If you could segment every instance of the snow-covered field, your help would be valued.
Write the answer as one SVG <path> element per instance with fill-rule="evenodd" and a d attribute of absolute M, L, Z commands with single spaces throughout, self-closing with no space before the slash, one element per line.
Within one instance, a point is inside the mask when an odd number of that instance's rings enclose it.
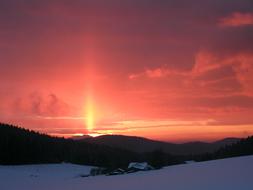
<path fill-rule="evenodd" d="M 134 173 L 125 175 L 113 176 L 101 176 L 80 178 L 80 174 L 88 174 L 91 167 L 68 164 L 29 165 L 25 166 L 0 166 L 0 190 L 97 190 L 101 189 L 108 190 L 180 190 L 253 190 L 253 179 L 252 175 L 253 169 L 253 156 L 244 156 L 246 157 L 241 157 L 198 163 L 194 163 L 167 167 L 160 170 Z"/>

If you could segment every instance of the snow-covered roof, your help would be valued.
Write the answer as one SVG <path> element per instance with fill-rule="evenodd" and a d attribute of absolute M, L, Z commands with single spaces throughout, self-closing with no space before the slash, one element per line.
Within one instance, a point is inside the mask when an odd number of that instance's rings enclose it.
<path fill-rule="evenodd" d="M 143 163 L 135 162 L 131 162 L 128 166 L 128 168 L 134 168 L 142 170 L 148 168 L 149 166 L 147 162 L 141 162 Z"/>

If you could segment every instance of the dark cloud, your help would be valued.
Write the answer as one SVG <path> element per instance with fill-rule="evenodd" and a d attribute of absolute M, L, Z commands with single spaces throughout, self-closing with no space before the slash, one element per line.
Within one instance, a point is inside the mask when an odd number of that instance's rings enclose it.
<path fill-rule="evenodd" d="M 85 47 L 91 45 L 84 40 L 79 40 L 83 36 L 93 36 L 97 39 L 95 43 L 96 50 L 100 52 L 101 56 L 105 61 L 98 63 L 102 67 L 107 68 L 109 72 L 116 73 L 112 68 L 116 68 L 121 73 L 137 71 L 147 67 L 154 67 L 160 64 L 168 64 L 172 67 L 188 69 L 194 65 L 194 55 L 199 48 L 207 48 L 221 52 L 230 52 L 246 50 L 252 50 L 252 44 L 253 32 L 251 28 L 223 29 L 217 26 L 219 19 L 236 12 L 248 12 L 253 11 L 253 2 L 246 0 L 242 1 L 210 0 L 187 1 L 183 0 L 179 1 L 174 0 L 166 1 L 145 1 L 141 0 L 133 1 L 89 1 L 1 1 L 3 11 L 0 12 L 1 32 L 0 39 L 17 48 L 13 57 L 13 49 L 6 50 L 1 59 L 6 61 L 0 64 L 17 65 L 32 65 L 34 61 L 38 62 L 37 58 L 41 56 L 39 67 L 45 67 L 50 65 L 53 59 L 55 67 L 60 63 L 65 65 L 69 64 L 60 58 L 62 53 L 69 52 L 64 58 L 69 60 L 81 57 L 82 51 Z M 43 50 L 46 55 L 53 51 L 54 55 L 49 58 L 40 55 Z M 79 67 L 81 63 L 75 60 L 75 64 Z M 114 66 L 107 67 L 108 62 Z M 73 34 L 76 38 L 72 38 Z"/>
<path fill-rule="evenodd" d="M 35 116 L 54 117 L 63 117 L 72 114 L 73 110 L 73 108 L 69 105 L 63 101 L 61 100 L 54 94 L 45 95 L 42 93 L 36 92 L 34 92 L 29 95 L 29 97 L 25 97 L 16 99 L 13 104 L 13 110 L 16 114 L 29 116 L 31 117 Z"/>

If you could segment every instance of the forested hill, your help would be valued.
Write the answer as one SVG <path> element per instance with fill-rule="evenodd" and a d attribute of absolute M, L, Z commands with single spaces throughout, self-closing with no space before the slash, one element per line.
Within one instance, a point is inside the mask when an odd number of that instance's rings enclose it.
<path fill-rule="evenodd" d="M 111 169 L 119 167 L 127 167 L 130 162 L 141 162 L 145 161 L 158 168 L 163 166 L 182 163 L 183 161 L 179 158 L 158 150 L 148 153 L 137 153 L 119 148 L 115 148 L 104 145 L 99 145 L 86 142 L 55 137 L 18 127 L 6 124 L 0 124 L 0 165 L 27 164 L 56 163 L 67 162 L 77 164 L 90 165 L 106 167 Z"/>
<path fill-rule="evenodd" d="M 245 139 L 242 139 L 235 143 L 224 147 L 213 153 L 202 154 L 198 155 L 186 155 L 178 156 L 169 154 L 160 149 L 155 150 L 143 153 L 138 153 L 120 148 L 113 147 L 84 141 L 67 139 L 55 137 L 18 127 L 6 124 L 0 124 L 0 165 L 26 164 L 55 163 L 67 162 L 71 163 L 88 165 L 101 166 L 110 168 L 125 167 L 131 162 L 138 162 L 145 161 L 158 168 L 163 166 L 182 163 L 186 160 L 193 159 L 200 161 L 216 159 L 253 154 L 253 137 L 249 137 Z"/>
<path fill-rule="evenodd" d="M 134 136 L 112 135 L 104 135 L 96 137 L 90 137 L 84 136 L 84 138 L 79 138 L 74 140 L 92 143 L 94 144 L 110 146 L 111 147 L 120 148 L 140 153 L 151 152 L 159 149 L 166 153 L 177 155 L 203 154 L 204 153 L 212 153 L 227 145 L 233 144 L 241 139 L 234 138 L 228 138 L 218 141 L 210 143 L 204 142 L 191 142 L 179 144 L 172 143 L 153 140 L 141 137 Z"/>
<path fill-rule="evenodd" d="M 0 124 L 0 164 L 25 164 L 48 163 L 52 163 L 69 162 L 79 164 L 113 167 L 127 165 L 130 161 L 134 160 L 138 160 L 139 155 L 130 151 L 99 145 L 92 144 L 85 142 L 79 142 L 68 139 L 54 137 L 29 130 L 10 125 L 4 124 Z"/>
<path fill-rule="evenodd" d="M 249 155 L 253 155 L 253 136 L 250 136 L 250 137 L 243 139 L 242 139 L 235 143 L 230 145 L 226 145 L 226 146 L 221 148 L 213 153 L 208 153 L 197 156 L 197 161 L 203 161 L 210 160 L 227 158 L 232 157 L 242 156 Z"/>

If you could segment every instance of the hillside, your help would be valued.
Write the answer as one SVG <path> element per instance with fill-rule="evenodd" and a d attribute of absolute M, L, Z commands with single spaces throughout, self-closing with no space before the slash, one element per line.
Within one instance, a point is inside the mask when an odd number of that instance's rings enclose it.
<path fill-rule="evenodd" d="M 33 131 L 5 124 L 0 124 L 0 164 L 26 164 L 49 163 L 56 163 L 67 162 L 79 164 L 93 165 L 111 167 L 123 166 L 128 164 L 132 160 L 138 160 L 139 155 L 130 151 L 124 150 L 118 148 L 114 148 L 106 146 L 93 144 L 85 142 L 75 141 L 68 139 L 53 137 Z"/>
<path fill-rule="evenodd" d="M 253 153 L 253 136 L 247 138 L 237 141 L 237 142 L 230 145 L 226 145 L 226 146 L 221 148 L 213 153 L 208 153 L 200 155 L 198 155 L 194 158 L 193 156 L 193 159 L 200 161 L 210 160 L 226 158 L 240 156 L 248 155 L 252 155 Z"/>
<path fill-rule="evenodd" d="M 182 163 L 182 159 L 162 152 L 156 151 L 145 154 L 138 153 L 125 149 L 103 145 L 99 145 L 94 143 L 54 137 L 14 126 L 4 124 L 0 124 L 0 164 L 8 165 L 19 164 L 30 164 L 53 163 L 69 162 L 70 163 L 101 166 L 109 168 L 126 167 L 131 162 L 135 161 L 139 162 L 143 161 L 147 161 L 155 167 L 159 167 L 167 165 Z"/>
<path fill-rule="evenodd" d="M 166 167 L 160 170 L 144 172 L 115 176 L 102 176 L 81 178 L 80 174 L 88 173 L 90 167 L 86 166 L 70 165 L 66 164 L 52 165 L 4 166 L 0 166 L 0 184 L 1 190 L 18 190 L 22 189 L 43 190 L 68 190 L 72 189 L 79 190 L 98 190 L 102 189 L 115 190 L 121 189 L 122 190 L 165 190 L 169 189 L 178 190 L 226 190 L 252 190 L 253 188 L 252 174 L 253 168 L 253 156 L 241 157 L 196 163 L 172 166 Z"/>
<path fill-rule="evenodd" d="M 101 136 L 97 138 L 88 138 L 81 140 L 74 140 L 54 137 L 25 129 L 5 124 L 0 124 L 0 164 L 8 165 L 19 164 L 30 164 L 53 163 L 69 162 L 69 163 L 100 166 L 110 168 L 125 167 L 129 164 L 127 163 L 136 161 L 139 162 L 145 161 L 157 168 L 170 165 L 183 163 L 184 161 L 193 159 L 201 161 L 245 155 L 253 154 L 253 137 L 240 140 L 235 143 L 231 144 L 234 139 L 226 139 L 212 144 L 197 142 L 181 144 L 174 144 L 150 140 L 138 137 L 114 136 Z M 208 146 L 221 146 L 220 143 L 223 146 L 212 153 L 206 153 L 200 154 L 201 151 L 205 152 Z M 229 141 L 231 145 L 224 146 Z M 99 140 L 98 143 L 93 140 Z"/>
<path fill-rule="evenodd" d="M 93 137 L 81 139 L 79 138 L 78 140 L 85 142 L 93 143 L 101 145 L 105 145 L 107 146 L 121 148 L 140 153 L 149 152 L 151 152 L 157 150 L 161 150 L 167 153 L 178 155 L 198 154 L 209 153 L 216 151 L 220 148 L 234 143 L 238 141 L 240 139 L 234 138 L 229 138 L 218 141 L 213 143 L 197 142 L 192 142 L 180 144 L 177 144 L 164 142 L 152 140 L 146 138 L 138 137 L 127 136 L 117 135 L 102 135 L 104 136 Z"/>

